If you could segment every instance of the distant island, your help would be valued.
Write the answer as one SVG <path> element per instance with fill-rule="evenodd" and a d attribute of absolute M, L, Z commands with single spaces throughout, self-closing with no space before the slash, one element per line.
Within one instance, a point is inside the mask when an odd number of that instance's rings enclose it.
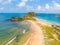
<path fill-rule="evenodd" d="M 60 14 L 56 14 L 56 17 L 60 17 Z"/>
<path fill-rule="evenodd" d="M 8 20 L 13 21 L 20 21 L 29 20 L 33 20 L 31 19 L 36 20 L 32 17 L 35 17 L 37 15 L 33 12 L 28 12 L 26 15 L 21 18 L 19 17 L 12 17 Z"/>

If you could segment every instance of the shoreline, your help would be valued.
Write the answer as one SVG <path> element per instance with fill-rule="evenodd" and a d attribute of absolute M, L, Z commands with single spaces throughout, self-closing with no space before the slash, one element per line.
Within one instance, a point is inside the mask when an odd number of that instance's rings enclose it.
<path fill-rule="evenodd" d="M 42 19 L 41 18 L 33 17 L 34 18 L 41 21 L 46 22 L 52 25 L 60 25 L 59 23 L 55 22 Z"/>
<path fill-rule="evenodd" d="M 41 23 L 43 23 L 43 21 L 45 26 L 45 24 L 52 25 L 60 25 L 59 23 L 54 22 L 50 21 L 52 22 L 46 20 L 37 18 L 38 17 L 32 17 L 34 18 Z"/>
<path fill-rule="evenodd" d="M 50 28 L 52 24 L 47 22 L 43 20 L 37 19 L 39 18 L 33 17 L 36 19 L 36 23 L 43 25 L 50 26 Z"/>

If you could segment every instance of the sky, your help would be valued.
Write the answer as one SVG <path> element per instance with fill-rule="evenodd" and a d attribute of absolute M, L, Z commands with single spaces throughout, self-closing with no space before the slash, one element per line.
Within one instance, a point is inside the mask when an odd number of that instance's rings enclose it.
<path fill-rule="evenodd" d="M 43 13 L 60 13 L 60 0 L 0 0 L 0 13 L 23 13 L 30 12 Z"/>

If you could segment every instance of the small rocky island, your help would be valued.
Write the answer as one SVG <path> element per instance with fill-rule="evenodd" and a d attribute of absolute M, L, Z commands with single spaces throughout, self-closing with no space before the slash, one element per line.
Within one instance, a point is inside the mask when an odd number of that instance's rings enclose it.
<path fill-rule="evenodd" d="M 33 12 L 28 12 L 26 15 L 21 18 L 22 17 L 12 17 L 8 20 L 13 21 L 19 21 L 30 20 L 36 20 L 32 17 L 35 17 L 37 15 Z"/>
<path fill-rule="evenodd" d="M 56 14 L 56 17 L 60 17 L 60 14 Z"/>

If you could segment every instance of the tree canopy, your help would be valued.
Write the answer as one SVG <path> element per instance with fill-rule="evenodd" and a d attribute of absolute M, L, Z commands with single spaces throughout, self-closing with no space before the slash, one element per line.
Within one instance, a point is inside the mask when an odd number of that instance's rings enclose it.
<path fill-rule="evenodd" d="M 26 15 L 26 16 L 35 17 L 37 15 L 33 12 L 28 12 Z"/>

